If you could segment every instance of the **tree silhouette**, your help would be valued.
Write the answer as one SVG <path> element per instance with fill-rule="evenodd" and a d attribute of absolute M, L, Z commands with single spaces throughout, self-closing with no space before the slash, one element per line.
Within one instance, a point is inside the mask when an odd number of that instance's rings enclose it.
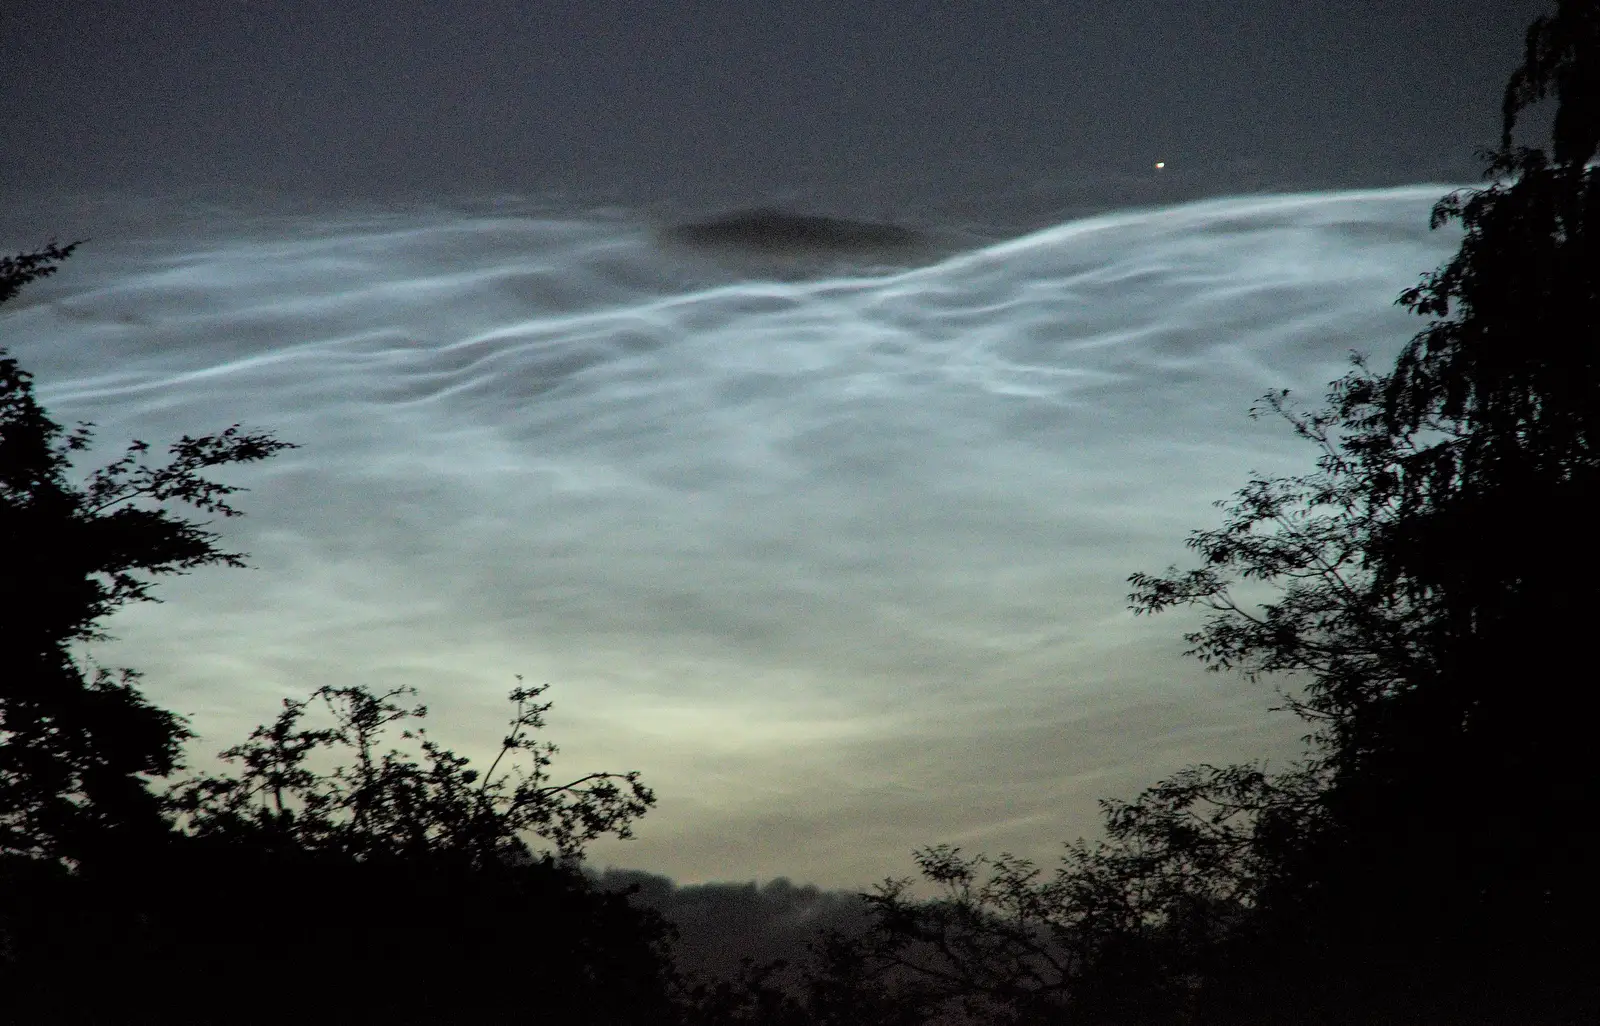
<path fill-rule="evenodd" d="M 1305 411 L 1275 392 L 1251 413 L 1280 415 L 1319 451 L 1312 473 L 1252 480 L 1225 506 L 1224 524 L 1190 537 L 1198 567 L 1130 577 L 1136 613 L 1194 604 L 1211 612 L 1187 640 L 1208 667 L 1274 681 L 1308 728 L 1304 758 L 1275 775 L 1254 766 L 1192 767 L 1125 803 L 1104 803 L 1108 840 L 1071 846 L 1053 878 L 1023 860 L 973 858 L 944 847 L 918 853 L 923 878 L 942 890 L 932 901 L 913 898 L 909 881 L 889 881 L 869 898 L 875 925 L 851 952 L 874 970 L 908 972 L 943 1003 L 995 1022 L 1173 1023 L 1588 1022 L 1600 1017 L 1600 986 L 1593 975 L 1600 894 L 1592 863 L 1600 818 L 1600 774 L 1591 755 L 1600 699 L 1592 682 L 1593 611 L 1600 606 L 1600 435 L 1600 170 L 1591 164 L 1600 138 L 1600 3 L 1565 0 L 1529 28 L 1523 63 L 1506 88 L 1502 145 L 1486 155 L 1488 186 L 1447 195 L 1433 210 L 1432 226 L 1460 221 L 1464 239 L 1454 259 L 1400 296 L 1399 303 L 1429 321 L 1384 374 L 1361 360 L 1328 390 L 1326 406 Z M 1519 116 L 1546 97 L 1557 102 L 1549 150 L 1515 144 Z M 1240 600 L 1238 585 L 1273 587 L 1266 602 Z"/>
<path fill-rule="evenodd" d="M 0 983 L 30 1007 L 45 1007 L 73 978 L 90 971 L 107 996 L 182 964 L 190 999 L 201 1002 L 193 1020 L 163 1011 L 167 1021 L 213 1021 L 218 1007 L 233 1021 L 451 1021 L 470 1015 L 541 1014 L 584 1022 L 667 1026 L 678 1017 L 669 947 L 672 930 L 659 915 L 594 886 L 578 867 L 584 843 L 606 832 L 628 837 L 632 822 L 655 802 L 636 774 L 591 773 L 563 785 L 548 777 L 555 746 L 533 737 L 551 704 L 537 701 L 544 687 L 513 690 L 515 712 L 499 753 L 484 774 L 413 725 L 427 710 L 401 704 L 414 691 L 403 687 L 379 694 L 353 686 L 320 688 L 306 701 L 286 700 L 279 717 L 221 756 L 241 771 L 180 780 L 168 792 L 167 806 L 182 831 L 163 845 L 100 862 L 68 879 L 34 878 L 34 892 L 53 896 L 48 914 L 23 917 L 16 945 L 24 954 Z M 77 1013 L 149 1015 L 155 1006 L 96 996 L 78 999 Z M 394 726 L 416 751 L 379 749 Z M 535 853 L 524 839 L 529 832 L 546 838 L 554 850 Z M 331 976 L 310 993 L 299 982 L 312 972 Z M 330 725 L 304 725 L 320 706 Z"/>
<path fill-rule="evenodd" d="M 1336 953 L 1327 964 L 1417 990 L 1477 990 L 1486 978 L 1525 1001 L 1573 981 L 1599 902 L 1588 862 L 1600 800 L 1600 778 L 1586 752 L 1600 701 L 1583 679 L 1600 579 L 1593 511 L 1600 489 L 1600 179 L 1590 162 L 1600 129 L 1594 84 L 1600 71 L 1600 6 L 1569 1 L 1530 28 L 1525 59 L 1507 88 L 1502 146 L 1488 157 L 1489 187 L 1448 195 L 1435 208 L 1431 224 L 1462 223 L 1464 239 L 1454 259 L 1400 296 L 1400 304 L 1431 320 L 1384 375 L 1363 365 L 1331 387 L 1326 408 L 1310 413 L 1291 411 L 1282 392 L 1266 402 L 1322 450 L 1315 475 L 1253 482 L 1237 496 L 1224 527 L 1192 536 L 1200 569 L 1133 578 L 1135 608 L 1148 613 L 1184 602 L 1210 606 L 1215 615 L 1189 640 L 1212 667 L 1292 674 L 1302 687 L 1290 704 L 1312 723 L 1314 767 L 1323 784 L 1319 822 L 1281 855 L 1293 869 L 1259 900 L 1276 912 L 1280 940 L 1298 922 L 1302 949 Z M 1547 94 L 1558 101 L 1551 153 L 1512 142 L 1517 115 Z M 1249 610 L 1231 599 L 1237 579 L 1280 584 L 1277 600 Z"/>
<path fill-rule="evenodd" d="M 190 832 L 202 837 L 246 838 L 269 847 L 336 854 L 357 860 L 441 860 L 476 869 L 527 862 L 533 855 L 524 838 L 531 832 L 554 843 L 557 856 L 569 862 L 580 858 L 584 844 L 608 832 L 629 838 L 633 821 L 653 805 L 656 797 L 636 773 L 592 772 L 564 784 L 552 784 L 548 770 L 557 746 L 528 736 L 542 727 L 549 704 L 535 701 L 547 688 L 515 688 L 509 696 L 516 709 L 499 753 L 485 773 L 469 767 L 469 760 L 437 745 L 421 727 L 404 728 L 399 737 L 415 742 L 424 756 L 421 763 L 396 748 L 380 755 L 376 749 L 387 726 L 426 716 L 425 706 L 401 707 L 395 700 L 416 692 L 402 687 L 378 695 L 361 686 L 327 687 L 314 692 L 331 714 L 333 725 L 312 730 L 298 727 L 311 702 L 287 700 L 276 722 L 256 728 L 247 742 L 221 753 L 222 760 L 245 767 L 240 777 L 214 776 L 182 781 L 171 790 L 168 803 Z M 354 761 L 320 774 L 306 765 L 319 749 L 347 748 Z M 525 752 L 531 765 L 525 770 L 514 765 L 497 774 L 506 756 Z"/>
<path fill-rule="evenodd" d="M 1193 767 L 1149 789 L 1131 802 L 1102 801 L 1109 836 L 1099 843 L 1073 842 L 1051 875 L 1026 859 L 964 855 L 958 847 L 934 846 L 915 853 L 922 880 L 938 889 L 935 898 L 916 897 L 910 878 L 887 880 L 865 898 L 871 926 L 862 936 L 832 936 L 820 945 L 805 973 L 805 989 L 813 995 L 835 989 L 876 995 L 889 1009 L 917 1009 L 916 1022 L 1009 1024 L 1198 1022 L 1210 983 L 1230 975 L 1230 963 L 1249 955 L 1241 941 L 1264 893 L 1282 869 L 1277 854 L 1317 819 L 1319 795 L 1315 779 L 1301 773 L 1270 776 L 1256 767 Z M 818 1013 L 824 1006 L 813 1000 L 806 1008 Z M 1257 1021 L 1239 1015 L 1222 1021 Z M 816 1022 L 836 1021 L 816 1013 Z"/>
<path fill-rule="evenodd" d="M 212 565 L 244 566 L 242 554 L 223 550 L 205 524 L 174 515 L 167 507 L 177 503 L 226 517 L 240 515 L 226 500 L 241 489 L 211 480 L 205 472 L 217 467 L 259 461 L 292 446 L 267 434 L 243 433 L 236 425 L 212 436 L 184 437 L 170 446 L 166 463 L 147 462 L 150 445 L 135 440 L 122 457 L 75 485 L 70 476 L 73 455 L 89 448 L 92 424 L 68 432 L 48 417 L 34 396 L 31 376 L 0 350 L 0 536 L 7 550 L 0 564 L 0 591 L 9 603 L 0 625 L 0 852 L 78 859 L 163 835 L 166 825 L 144 777 L 171 773 L 188 732 L 184 719 L 145 701 L 132 671 L 112 672 L 73 655 L 75 643 L 104 638 L 101 621 L 127 603 L 152 600 L 152 578 Z M 27 283 L 53 273 L 75 244 L 0 259 L 0 302 L 13 297 Z"/>
<path fill-rule="evenodd" d="M 1235 501 L 1225 526 L 1190 539 L 1204 566 L 1186 574 L 1133 577 L 1135 607 L 1150 612 L 1181 602 L 1209 604 L 1217 613 L 1190 641 L 1212 666 L 1297 674 L 1304 692 L 1291 703 L 1314 724 L 1313 742 L 1326 782 L 1324 835 L 1300 844 L 1321 889 L 1315 916 L 1297 900 L 1296 914 L 1332 935 L 1336 923 L 1377 962 L 1468 975 L 1490 970 L 1528 991 L 1579 952 L 1598 900 L 1587 857 L 1600 807 L 1600 777 L 1585 754 L 1600 701 L 1582 678 L 1600 586 L 1600 548 L 1592 525 L 1600 471 L 1600 177 L 1590 165 L 1600 133 L 1600 6 L 1568 1 L 1530 27 L 1524 61 L 1507 87 L 1502 145 L 1488 157 L 1489 187 L 1447 195 L 1434 209 L 1432 225 L 1460 221 L 1465 237 L 1454 259 L 1400 296 L 1400 304 L 1431 320 L 1384 375 L 1362 365 L 1331 388 L 1328 407 L 1310 414 L 1289 412 L 1282 393 L 1267 400 L 1323 451 L 1316 475 L 1252 483 Z M 1558 101 L 1550 152 L 1513 143 L 1517 115 L 1546 95 Z M 1247 611 L 1228 596 L 1236 578 L 1282 583 L 1279 600 Z"/>
<path fill-rule="evenodd" d="M 67 433 L 40 407 L 28 374 L 6 356 L 0 362 L 0 590 L 10 600 L 0 630 L 0 1017 L 8 1021 L 79 1023 L 351 1021 L 434 1022 L 535 1012 L 569 1021 L 646 1026 L 676 1022 L 668 926 L 659 916 L 592 886 L 576 865 L 585 843 L 606 832 L 624 836 L 655 799 L 636 774 L 592 773 L 562 784 L 548 776 L 556 746 L 532 736 L 544 726 L 543 688 L 517 688 L 511 727 L 492 766 L 483 775 L 415 727 L 401 730 L 420 752 L 378 751 L 387 729 L 425 715 L 399 703 L 407 688 L 376 694 L 361 686 L 323 687 L 222 755 L 242 772 L 192 777 L 155 794 L 148 778 L 170 775 L 190 734 L 184 719 L 147 703 L 131 670 L 114 674 L 73 655 L 73 644 L 104 637 L 102 620 L 127 603 L 152 600 L 153 579 L 209 565 L 244 566 L 242 554 L 220 549 L 218 535 L 166 508 L 179 503 L 223 517 L 239 515 L 227 499 L 239 490 L 206 477 L 211 468 L 266 459 L 290 445 L 235 428 L 171 445 L 166 462 L 148 462 L 149 445 L 136 440 L 121 458 L 74 484 L 70 462 L 90 445 L 90 424 Z M 0 301 L 53 270 L 74 247 L 53 247 L 0 261 Z M 352 761 L 323 772 L 317 760 L 342 747 Z M 333 718 L 329 726 L 303 726 L 318 701 Z M 553 852 L 535 854 L 525 839 L 531 832 L 551 842 Z"/>

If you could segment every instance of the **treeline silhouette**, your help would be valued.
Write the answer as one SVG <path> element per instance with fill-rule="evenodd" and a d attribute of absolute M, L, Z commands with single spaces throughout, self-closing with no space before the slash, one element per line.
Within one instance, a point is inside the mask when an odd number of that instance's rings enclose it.
<path fill-rule="evenodd" d="M 235 488 L 210 477 L 214 470 L 271 458 L 290 443 L 237 427 L 172 444 L 161 461 L 143 441 L 77 485 L 70 466 L 92 435 L 52 422 L 14 358 L 0 358 L 0 588 L 0 1016 L 15 1022 L 463 1021 L 488 1015 L 587 1023 L 819 1026 L 914 1024 L 1589 1023 L 1600 1021 L 1600 776 L 1594 755 L 1600 700 L 1594 654 L 1600 587 L 1600 219 L 1600 3 L 1564 0 L 1529 28 L 1522 62 L 1506 88 L 1502 141 L 1485 156 L 1487 185 L 1443 198 L 1432 221 L 1463 227 L 1459 252 L 1398 300 L 1428 322 L 1386 371 L 1359 358 L 1314 409 L 1272 393 L 1254 413 L 1279 416 L 1317 452 L 1309 473 L 1249 481 L 1225 507 L 1223 525 L 1190 536 L 1198 566 L 1130 577 L 1136 614 L 1194 605 L 1210 612 L 1188 641 L 1208 666 L 1272 682 L 1309 731 L 1294 765 L 1192 766 L 1126 802 L 1104 802 L 1106 839 L 1071 843 L 1056 867 L 932 846 L 915 856 L 930 899 L 891 879 L 848 912 L 798 888 L 717 892 L 719 907 L 784 908 L 790 926 L 710 950 L 690 898 L 652 879 L 584 872 L 584 845 L 605 834 L 625 835 L 655 800 L 635 772 L 554 777 L 540 688 L 517 687 L 503 748 L 485 770 L 428 739 L 410 691 L 331 686 L 289 701 L 207 775 L 180 776 L 188 723 L 146 700 L 135 671 L 101 668 L 77 652 L 119 607 L 148 599 L 159 576 L 244 560 L 176 507 L 230 518 Z M 73 245 L 0 258 L 0 303 L 57 267 Z M 1546 146 L 1518 143 L 1518 121 L 1543 100 L 1556 105 Z M 793 958 L 800 903 L 826 913 L 805 957 Z M 1240 582 L 1274 587 L 1259 605 L 1235 598 Z"/>

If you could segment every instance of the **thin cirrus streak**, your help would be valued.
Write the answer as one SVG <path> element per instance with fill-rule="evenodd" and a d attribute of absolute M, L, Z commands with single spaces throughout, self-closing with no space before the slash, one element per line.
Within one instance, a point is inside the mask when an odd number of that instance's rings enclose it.
<path fill-rule="evenodd" d="M 433 733 L 471 755 L 490 750 L 513 674 L 553 684 L 552 730 L 569 768 L 641 768 L 662 798 L 634 841 L 599 844 L 594 856 L 691 881 L 780 875 L 849 887 L 903 871 L 910 848 L 942 841 L 1046 856 L 1056 841 L 1095 830 L 1093 799 L 1124 794 L 1183 763 L 1283 752 L 1299 728 L 1265 712 L 1271 694 L 1204 676 L 1179 656 L 1182 615 L 1137 622 L 1125 610 L 1126 574 L 1183 559 L 1182 538 L 1252 471 L 1290 472 L 1313 458 L 1282 426 L 1244 417 L 1257 395 L 1284 386 L 1314 397 L 1354 348 L 1385 359 L 1420 325 L 1392 306 L 1395 295 L 1454 247 L 1450 232 L 1429 233 L 1426 212 L 1446 186 L 1230 199 L 1107 214 L 945 254 L 922 266 L 781 274 L 661 245 L 647 226 L 609 215 L 427 212 L 269 219 L 239 213 L 92 244 L 5 312 L 6 338 L 57 419 L 94 421 L 106 450 L 132 436 L 155 441 L 243 422 L 304 446 L 231 479 L 250 484 L 246 518 L 217 525 L 257 569 L 199 574 L 162 585 L 164 601 L 119 614 L 100 661 L 142 668 L 153 698 L 194 716 L 199 755 L 227 746 L 290 696 L 329 682 L 417 685 L 432 708 Z"/>

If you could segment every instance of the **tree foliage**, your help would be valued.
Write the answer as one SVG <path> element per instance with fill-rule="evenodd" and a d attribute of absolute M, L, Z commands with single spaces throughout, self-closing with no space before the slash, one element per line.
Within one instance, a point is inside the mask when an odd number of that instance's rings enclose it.
<path fill-rule="evenodd" d="M 183 718 L 150 704 L 139 689 L 137 673 L 96 667 L 73 649 L 80 642 L 104 639 L 103 620 L 128 603 L 153 600 L 152 579 L 212 565 L 244 566 L 242 554 L 225 550 L 205 524 L 180 517 L 169 508 L 177 503 L 224 517 L 240 515 L 227 499 L 242 489 L 207 477 L 212 469 L 264 460 L 291 446 L 267 434 L 243 432 L 237 425 L 210 436 L 184 437 L 168 448 L 166 461 L 151 461 L 149 444 L 134 440 L 122 457 L 75 483 L 72 463 L 93 441 L 90 423 L 68 431 L 48 416 L 34 394 L 32 377 L 0 349 L 0 545 L 0 590 L 9 601 L 0 636 L 0 851 L 75 859 L 165 833 L 160 807 L 145 778 L 171 773 L 190 734 Z M 0 259 L 0 302 L 13 297 L 23 285 L 53 273 L 75 244 Z"/>
<path fill-rule="evenodd" d="M 1253 479 L 1227 503 L 1222 525 L 1190 535 L 1197 566 L 1130 577 L 1136 614 L 1194 605 L 1207 611 L 1189 650 L 1210 667 L 1272 682 L 1308 727 L 1303 758 L 1275 774 L 1256 766 L 1192 767 L 1125 803 L 1105 802 L 1106 841 L 1070 845 L 1053 876 L 1012 857 L 989 860 L 938 847 L 917 854 L 921 875 L 941 896 L 917 900 L 908 880 L 888 881 L 870 898 L 875 925 L 851 950 L 875 970 L 909 973 L 940 1002 L 993 1022 L 1579 1022 L 1600 1014 L 1592 973 L 1600 889 L 1591 870 L 1600 783 L 1590 752 L 1600 704 L 1591 682 L 1593 612 L 1600 604 L 1600 539 L 1593 517 L 1600 486 L 1600 171 L 1592 163 L 1600 137 L 1600 4 L 1567 0 L 1529 29 L 1523 63 L 1506 88 L 1502 145 L 1486 155 L 1488 185 L 1443 197 L 1431 225 L 1460 224 L 1463 243 L 1453 259 L 1399 296 L 1399 304 L 1429 321 L 1385 372 L 1361 359 L 1309 410 L 1277 391 L 1251 412 L 1281 417 L 1317 451 L 1313 470 L 1296 476 Z M 1549 148 L 1517 145 L 1514 131 L 1526 109 L 1545 98 L 1557 102 Z"/>
<path fill-rule="evenodd" d="M 532 833 L 552 842 L 562 860 L 577 860 L 587 842 L 608 833 L 629 838 L 633 821 L 653 806 L 656 798 L 637 773 L 592 772 L 565 783 L 553 783 L 548 769 L 558 748 L 529 734 L 543 728 L 550 702 L 536 702 L 546 687 L 516 688 L 509 695 L 516 708 L 498 754 L 485 773 L 428 737 L 423 727 L 404 727 L 399 735 L 420 749 L 421 759 L 400 750 L 377 751 L 387 727 L 426 716 L 426 706 L 402 707 L 396 700 L 415 695 L 414 689 L 398 688 L 378 695 L 361 686 L 324 687 L 306 701 L 285 700 L 277 720 L 254 730 L 247 742 L 220 753 L 223 761 L 243 767 L 239 775 L 194 778 L 174 786 L 168 802 L 190 831 L 202 837 L 248 838 L 268 846 L 337 854 L 359 860 L 446 860 L 477 868 L 528 861 L 532 854 L 524 838 Z M 320 771 L 309 763 L 319 751 L 346 750 L 351 761 Z M 303 728 L 300 721 L 318 699 L 333 721 L 329 727 Z M 525 755 L 528 767 L 501 763 Z"/>
<path fill-rule="evenodd" d="M 375 693 L 362 686 L 322 687 L 221 755 L 240 772 L 189 777 L 157 795 L 149 780 L 175 771 L 190 732 L 184 719 L 147 701 L 134 671 L 95 667 L 73 646 L 106 637 L 102 622 L 126 604 L 152 600 L 155 579 L 208 566 L 244 566 L 207 526 L 171 512 L 178 505 L 223 517 L 240 515 L 229 499 L 241 489 L 210 478 L 213 469 L 265 460 L 291 445 L 238 427 L 177 441 L 159 461 L 143 441 L 78 483 L 71 464 L 91 444 L 90 424 L 68 432 L 47 415 L 15 359 L 0 355 L 0 588 L 10 601 L 0 623 L 0 985 L 7 1021 L 118 1022 L 447 1021 L 541 1009 L 572 1021 L 646 1026 L 676 1022 L 667 923 L 622 896 L 599 891 L 575 868 L 585 843 L 607 832 L 625 837 L 655 799 L 636 773 L 591 773 L 563 783 L 549 776 L 556 746 L 536 737 L 549 707 L 541 687 L 514 689 L 515 712 L 496 758 L 484 774 L 410 724 L 427 710 L 401 705 L 410 689 Z M 54 269 L 74 247 L 53 247 L 0 261 L 0 302 Z M 379 748 L 395 724 L 412 750 Z M 544 837 L 554 851 L 535 854 L 527 835 Z M 305 725 L 319 707 L 332 719 L 326 726 Z M 325 766 L 341 750 L 349 761 Z"/>

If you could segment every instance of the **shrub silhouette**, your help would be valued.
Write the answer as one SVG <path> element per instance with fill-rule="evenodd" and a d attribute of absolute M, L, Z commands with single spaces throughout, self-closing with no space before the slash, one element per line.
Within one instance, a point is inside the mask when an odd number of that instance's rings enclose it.
<path fill-rule="evenodd" d="M 401 731 L 423 757 L 397 749 L 378 753 L 388 727 L 423 717 L 425 709 L 397 704 L 408 688 L 375 694 L 362 687 L 328 688 L 303 701 L 285 701 L 280 717 L 222 756 L 243 768 L 238 775 L 197 776 L 172 785 L 166 801 L 181 831 L 154 845 L 68 870 L 49 859 L 12 859 L 9 917 L 10 960 L 0 973 L 11 1006 L 54 1021 L 220 1021 L 453 1021 L 467 1015 L 548 1014 L 601 1024 L 670 1023 L 678 1018 L 668 924 L 657 914 L 631 905 L 628 895 L 596 888 L 579 869 L 583 844 L 605 832 L 624 835 L 655 799 L 635 774 L 594 773 L 564 784 L 550 784 L 547 769 L 556 748 L 529 735 L 543 726 L 542 687 L 513 690 L 516 710 L 499 756 L 484 775 L 413 725 Z M 184 966 L 184 1003 L 171 1008 L 146 990 L 175 966 Z M 332 714 L 330 727 L 301 725 L 314 700 Z M 351 760 L 322 772 L 310 764 L 342 747 Z M 551 841 L 554 850 L 535 853 L 524 838 L 529 831 Z M 519 771 L 502 763 L 520 752 L 530 764 Z M 85 976 L 96 980 L 91 992 L 72 989 Z"/>
<path fill-rule="evenodd" d="M 423 727 L 404 728 L 399 737 L 415 742 L 424 757 L 421 763 L 396 748 L 380 754 L 375 750 L 387 726 L 426 716 L 425 706 L 401 707 L 395 700 L 416 693 L 407 687 L 376 694 L 361 686 L 317 689 L 309 702 L 287 700 L 276 722 L 256 728 L 247 742 L 220 753 L 225 762 L 243 764 L 243 775 L 196 778 L 173 786 L 168 803 L 190 832 L 202 837 L 247 838 L 266 847 L 332 853 L 360 861 L 385 860 L 447 861 L 471 868 L 523 863 L 533 858 L 524 836 L 530 832 L 553 842 L 562 860 L 580 859 L 585 843 L 607 833 L 631 837 L 631 823 L 656 801 L 637 773 L 589 773 L 565 784 L 551 784 L 548 769 L 557 748 L 528 734 L 543 727 L 549 704 L 535 701 L 547 688 L 516 688 L 509 696 L 516 710 L 495 760 L 482 775 L 466 760 L 428 738 Z M 320 774 L 306 765 L 318 750 L 345 747 L 354 761 Z M 332 726 L 308 730 L 299 726 L 311 703 L 320 699 L 332 716 Z M 529 768 L 511 766 L 497 774 L 507 755 L 527 753 Z"/>
<path fill-rule="evenodd" d="M 439 861 L 393 860 L 360 862 L 327 852 L 265 849 L 212 835 L 68 876 L 59 866 L 35 861 L 9 868 L 11 951 L 0 971 L 9 1022 L 446 1022 L 515 1015 L 607 1024 L 672 1022 L 667 927 L 655 915 L 632 907 L 625 895 L 598 893 L 578 873 L 552 860 L 469 872 Z"/>

